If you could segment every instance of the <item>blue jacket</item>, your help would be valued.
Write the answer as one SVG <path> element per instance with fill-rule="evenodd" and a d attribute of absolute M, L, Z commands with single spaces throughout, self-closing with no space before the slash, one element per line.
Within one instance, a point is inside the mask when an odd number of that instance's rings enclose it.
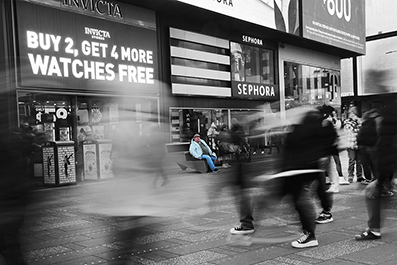
<path fill-rule="evenodd" d="M 203 153 L 201 148 L 199 144 L 192 139 L 191 142 L 189 149 L 190 154 L 194 157 L 198 159 L 200 159 Z M 208 150 L 210 155 L 212 156 L 216 156 L 216 154 L 212 152 L 212 151 L 208 145 L 206 144 L 204 140 L 200 139 L 201 143 L 205 144 L 204 145 Z"/>

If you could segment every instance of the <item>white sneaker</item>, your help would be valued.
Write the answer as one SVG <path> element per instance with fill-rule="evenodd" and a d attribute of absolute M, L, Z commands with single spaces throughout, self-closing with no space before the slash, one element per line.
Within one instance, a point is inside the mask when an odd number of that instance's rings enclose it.
<path fill-rule="evenodd" d="M 339 193 L 339 189 L 338 186 L 334 185 L 331 185 L 329 189 L 325 191 L 328 193 Z"/>
<path fill-rule="evenodd" d="M 305 231 L 302 237 L 295 241 L 291 243 L 292 247 L 296 248 L 300 248 L 315 247 L 319 245 L 318 241 L 314 235 Z"/>
<path fill-rule="evenodd" d="M 348 180 L 347 180 L 343 177 L 339 177 L 339 185 L 349 185 L 350 184 Z"/>

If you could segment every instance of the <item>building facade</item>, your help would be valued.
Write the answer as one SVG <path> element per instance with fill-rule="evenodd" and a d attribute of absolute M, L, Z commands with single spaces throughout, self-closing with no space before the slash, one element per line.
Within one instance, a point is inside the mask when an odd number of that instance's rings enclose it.
<path fill-rule="evenodd" d="M 229 126 L 233 117 L 246 124 L 246 133 L 250 130 L 247 120 L 265 124 L 278 117 L 285 118 L 289 109 L 303 106 L 314 107 L 325 104 L 341 108 L 341 59 L 365 54 L 364 25 L 364 0 L 329 0 L 325 1 L 307 0 L 153 0 L 115 1 L 91 0 L 3 0 L 1 16 L 4 25 L 2 29 L 3 42 L 1 48 L 3 61 L 1 74 L 4 85 L 2 89 L 2 129 L 14 127 L 23 121 L 46 133 L 52 142 L 72 142 L 76 145 L 89 134 L 95 141 L 111 140 L 121 121 L 130 120 L 134 122 L 139 136 L 146 120 L 157 120 L 167 134 L 167 143 L 188 142 L 194 133 L 206 135 L 211 126 Z M 44 173 L 37 169 L 33 175 L 39 177 Z M 37 158 L 38 169 L 43 161 Z"/>
<path fill-rule="evenodd" d="M 379 1 L 369 0 L 366 3 L 366 54 L 342 60 L 342 91 L 343 105 L 347 108 L 352 105 L 357 106 L 361 114 L 373 107 L 378 105 L 380 107 L 387 103 L 391 103 L 395 104 L 396 99 L 397 87 L 396 77 L 397 73 L 396 67 L 397 61 L 397 55 L 396 51 L 397 43 L 397 19 L 395 15 L 397 8 L 397 3 L 392 1 L 383 0 Z"/>

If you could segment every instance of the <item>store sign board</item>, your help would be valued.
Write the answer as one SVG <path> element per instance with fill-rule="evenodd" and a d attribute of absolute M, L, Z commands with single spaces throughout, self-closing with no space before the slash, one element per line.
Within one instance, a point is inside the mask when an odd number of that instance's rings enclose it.
<path fill-rule="evenodd" d="M 57 9 L 25 2 L 17 2 L 19 63 L 20 85 L 24 86 L 97 90 L 101 90 L 134 93 L 138 91 L 146 93 L 159 93 L 155 80 L 158 79 L 156 32 L 152 30 L 106 20 L 71 12 L 67 12 Z"/>
<path fill-rule="evenodd" d="M 299 33 L 299 15 L 298 0 L 176 0 L 178 1 L 227 16 L 259 25 L 262 26 L 298 35 Z"/>
<path fill-rule="evenodd" d="M 279 100 L 279 90 L 277 85 L 271 84 L 261 84 L 244 82 L 232 81 L 232 97 L 235 98 L 257 99 L 266 100 Z"/>
<path fill-rule="evenodd" d="M 113 20 L 143 27 L 154 29 L 156 29 L 155 14 L 153 11 L 142 8 L 121 2 L 112 0 L 28 0 L 30 2 L 53 7 L 83 14 L 109 20 Z M 27 1 L 25 0 L 15 0 L 18 1 Z"/>
<path fill-rule="evenodd" d="M 303 0 L 302 3 L 303 37 L 348 50 L 361 54 L 365 54 L 365 0 Z"/>

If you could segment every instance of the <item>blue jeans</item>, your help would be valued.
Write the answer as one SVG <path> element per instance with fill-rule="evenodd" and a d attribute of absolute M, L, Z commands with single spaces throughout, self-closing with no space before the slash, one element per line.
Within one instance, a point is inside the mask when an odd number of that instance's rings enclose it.
<path fill-rule="evenodd" d="M 201 160 L 204 159 L 208 162 L 207 163 L 212 171 L 214 171 L 216 168 L 214 164 L 217 159 L 217 157 L 213 156 L 206 155 L 202 155 L 201 158 Z"/>

